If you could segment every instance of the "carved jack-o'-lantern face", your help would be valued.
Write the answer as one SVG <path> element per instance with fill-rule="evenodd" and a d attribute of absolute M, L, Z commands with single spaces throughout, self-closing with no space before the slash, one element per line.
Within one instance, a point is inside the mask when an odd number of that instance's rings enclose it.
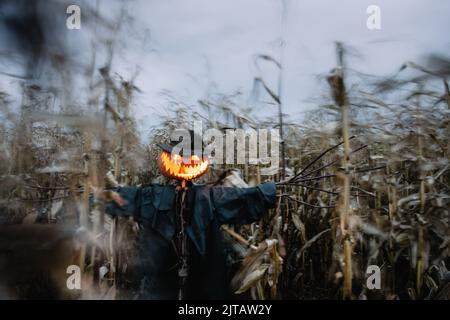
<path fill-rule="evenodd" d="M 198 155 L 192 155 L 189 162 L 181 156 L 177 154 L 172 155 L 168 151 L 164 151 L 160 154 L 159 161 L 159 167 L 162 174 L 167 177 L 180 180 L 191 180 L 199 177 L 207 171 L 208 167 L 208 160 L 205 158 L 201 159 Z"/>

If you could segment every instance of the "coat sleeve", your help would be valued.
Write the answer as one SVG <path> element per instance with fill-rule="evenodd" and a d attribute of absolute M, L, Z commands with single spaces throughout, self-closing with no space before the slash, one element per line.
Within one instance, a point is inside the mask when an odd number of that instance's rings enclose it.
<path fill-rule="evenodd" d="M 106 213 L 112 216 L 135 216 L 138 214 L 140 199 L 140 188 L 134 187 L 120 187 L 110 190 L 117 192 L 127 203 L 122 206 L 119 205 L 113 201 L 108 202 L 106 205 Z"/>
<path fill-rule="evenodd" d="M 212 188 L 214 206 L 217 217 L 220 224 L 248 224 L 259 220 L 267 209 L 275 207 L 276 197 L 276 187 L 274 182 L 268 182 L 258 186 L 249 188 L 217 187 Z"/>

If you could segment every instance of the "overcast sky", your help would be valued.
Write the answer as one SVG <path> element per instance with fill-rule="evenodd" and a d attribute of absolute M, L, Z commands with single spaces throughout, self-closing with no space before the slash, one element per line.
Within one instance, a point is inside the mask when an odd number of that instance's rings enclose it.
<path fill-rule="evenodd" d="M 207 0 L 166 0 L 162 1 L 139 1 L 129 6 L 130 12 L 136 13 L 136 20 L 150 29 L 152 46 L 157 52 L 144 54 L 139 61 L 142 68 L 137 84 L 144 92 L 137 112 L 146 115 L 152 112 L 149 107 L 163 105 L 161 90 L 167 89 L 194 101 L 203 95 L 212 80 L 220 91 L 227 92 L 240 88 L 248 95 L 252 86 L 252 80 L 256 73 L 252 57 L 259 53 L 267 53 L 279 58 L 280 51 L 277 42 L 281 35 L 281 5 L 279 0 L 247 0 L 239 1 Z M 314 106 L 307 100 L 319 94 L 317 75 L 327 73 L 335 64 L 334 40 L 343 41 L 362 55 L 350 58 L 349 65 L 362 72 L 378 75 L 384 75 L 395 72 L 405 60 L 413 60 L 428 52 L 448 52 L 450 48 L 449 32 L 450 28 L 450 0 L 427 1 L 423 0 L 287 0 L 287 20 L 285 32 L 284 81 L 283 99 L 286 112 L 294 115 Z M 381 30 L 368 30 L 366 26 L 366 7 L 376 3 L 381 9 Z M 276 74 L 269 66 L 266 71 L 266 78 L 276 89 Z M 267 112 L 276 111 L 268 107 Z"/>
<path fill-rule="evenodd" d="M 141 0 L 127 3 L 126 8 L 134 19 L 133 28 L 121 31 L 129 34 L 129 42 L 122 42 L 120 51 L 114 59 L 114 69 L 126 78 L 130 78 L 138 66 L 140 70 L 135 83 L 143 92 L 137 97 L 135 111 L 144 126 L 147 121 L 154 123 L 156 116 L 164 112 L 165 97 L 160 93 L 167 89 L 191 103 L 204 96 L 211 83 L 216 84 L 216 91 L 227 93 L 240 88 L 247 98 L 250 94 L 256 70 L 253 63 L 254 54 L 269 54 L 279 59 L 280 51 L 277 40 L 281 38 L 281 0 Z M 283 103 L 286 112 L 296 117 L 315 105 L 309 99 L 320 94 L 317 75 L 327 73 L 335 64 L 334 40 L 343 41 L 361 55 L 349 57 L 349 66 L 362 72 L 377 75 L 386 75 L 397 70 L 405 60 L 415 60 L 425 53 L 438 52 L 446 54 L 449 50 L 450 0 L 339 0 L 286 0 L 287 12 L 285 34 Z M 366 8 L 373 3 L 381 8 L 381 30 L 368 30 L 366 26 Z M 99 10 L 107 16 L 113 17 L 120 5 L 111 7 L 111 1 L 101 0 Z M 263 70 L 264 78 L 276 89 L 276 79 L 274 69 L 269 66 Z M 73 36 L 79 37 L 90 28 L 73 31 Z M 276 113 L 276 108 L 267 106 L 264 114 Z M 83 18 L 83 1 L 80 4 Z"/>

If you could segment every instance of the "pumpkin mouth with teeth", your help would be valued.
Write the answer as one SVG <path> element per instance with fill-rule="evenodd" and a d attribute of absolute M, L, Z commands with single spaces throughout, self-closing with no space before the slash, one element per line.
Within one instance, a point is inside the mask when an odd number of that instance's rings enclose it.
<path fill-rule="evenodd" d="M 160 155 L 158 163 L 159 163 L 159 167 L 162 174 L 167 177 L 180 180 L 191 180 L 199 177 L 205 173 L 208 169 L 208 161 L 205 157 L 203 159 L 196 155 L 192 155 L 190 159 L 185 159 L 181 156 L 177 154 L 172 155 L 168 151 L 163 151 Z"/>

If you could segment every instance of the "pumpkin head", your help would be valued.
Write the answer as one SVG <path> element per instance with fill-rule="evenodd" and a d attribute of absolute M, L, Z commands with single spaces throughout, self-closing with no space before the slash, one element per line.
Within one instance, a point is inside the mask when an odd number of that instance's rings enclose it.
<path fill-rule="evenodd" d="M 160 154 L 158 163 L 161 173 L 165 176 L 173 179 L 184 180 L 191 180 L 199 177 L 205 173 L 208 169 L 208 161 L 206 158 L 202 158 L 196 155 L 192 155 L 190 159 L 177 154 L 172 154 L 164 149 Z"/>

